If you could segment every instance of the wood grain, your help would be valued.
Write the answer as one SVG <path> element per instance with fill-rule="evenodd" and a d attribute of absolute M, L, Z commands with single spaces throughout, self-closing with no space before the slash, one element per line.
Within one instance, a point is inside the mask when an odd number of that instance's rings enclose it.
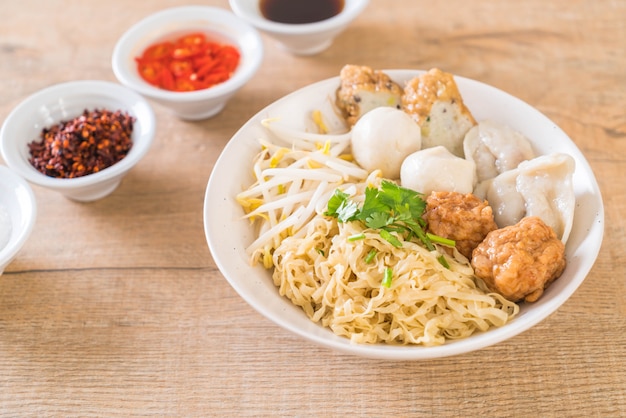
<path fill-rule="evenodd" d="M 434 2 L 403 0 L 373 0 L 363 14 L 322 54 L 312 57 L 291 57 L 265 36 L 266 56 L 259 72 L 218 117 L 194 123 L 180 121 L 155 104 L 159 130 L 153 148 L 110 197 L 88 204 L 76 203 L 34 186 L 40 214 L 31 238 L 0 279 L 0 417 L 59 416 L 475 416 L 626 416 L 626 184 L 623 180 L 626 151 L 626 1 L 534 0 L 511 2 L 485 0 Z M 272 324 L 246 304 L 225 281 L 212 260 L 204 237 L 202 215 L 204 192 L 214 162 L 237 129 L 261 108 L 297 88 L 337 74 L 347 62 L 381 68 L 439 68 L 498 87 L 530 103 L 556 122 L 585 154 L 600 184 L 605 204 L 606 227 L 603 248 L 588 278 L 564 306 L 536 327 L 504 343 L 465 355 L 423 362 L 378 361 L 342 355 L 308 343 Z M 55 83 L 77 79 L 115 80 L 109 63 L 116 40 L 130 25 L 154 11 L 182 4 L 175 0 L 89 2 L 74 0 L 0 1 L 0 122 L 25 96 Z M 227 9 L 227 0 L 202 2 Z"/>

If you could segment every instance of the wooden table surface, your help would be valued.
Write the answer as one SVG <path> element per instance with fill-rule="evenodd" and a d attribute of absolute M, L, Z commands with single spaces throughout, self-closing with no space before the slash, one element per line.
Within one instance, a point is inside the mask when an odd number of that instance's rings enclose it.
<path fill-rule="evenodd" d="M 309 58 L 289 55 L 264 36 L 266 55 L 259 72 L 216 118 L 198 122 L 182 122 L 154 103 L 159 126 L 153 147 L 113 194 L 94 203 L 77 203 L 33 185 L 38 204 L 38 218 L 30 239 L 0 278 L 0 416 L 343 416 L 626 416 L 626 181 L 626 2 L 622 0 L 427 1 L 403 0 L 372 0 L 363 14 L 325 52 Z M 203 198 L 210 172 L 222 149 L 237 129 L 260 109 L 293 90 L 336 74 L 347 62 L 379 68 L 438 68 L 496 86 L 530 103 L 556 122 L 584 153 L 596 175 L 603 194 L 606 219 L 605 239 L 597 262 L 584 283 L 558 311 L 532 329 L 505 342 L 466 355 L 421 362 L 378 361 L 345 355 L 313 345 L 273 324 L 247 305 L 222 277 L 212 258 L 203 234 Z M 186 3 L 172 0 L 133 1 L 22 0 L 0 2 L 0 122 L 26 96 L 52 84 L 78 79 L 115 80 L 110 62 L 116 40 L 129 26 L 154 11 Z M 228 9 L 227 0 L 200 2 Z"/>

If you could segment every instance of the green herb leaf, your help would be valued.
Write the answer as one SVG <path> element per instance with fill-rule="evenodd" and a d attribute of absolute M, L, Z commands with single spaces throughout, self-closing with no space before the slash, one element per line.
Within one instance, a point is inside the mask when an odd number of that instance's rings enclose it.
<path fill-rule="evenodd" d="M 387 267 L 386 267 L 384 272 L 384 276 L 381 285 L 387 288 L 390 288 L 393 276 L 393 272 L 391 268 Z"/>
<path fill-rule="evenodd" d="M 349 196 L 348 194 L 343 192 L 339 189 L 336 189 L 331 197 L 328 202 L 327 206 L 327 210 L 323 215 L 337 217 L 338 209 L 348 200 Z"/>
<path fill-rule="evenodd" d="M 377 253 L 377 250 L 374 248 L 372 248 L 368 253 L 365 258 L 365 263 L 368 264 L 372 262 L 372 261 L 375 257 Z"/>
<path fill-rule="evenodd" d="M 350 200 L 348 194 L 338 189 L 337 188 L 329 200 L 327 210 L 324 215 L 336 217 L 341 222 L 347 222 L 353 220 L 358 211 L 358 206 L 355 202 Z"/>
<path fill-rule="evenodd" d="M 390 243 L 395 247 L 397 248 L 401 248 L 402 247 L 402 243 L 398 240 L 398 238 L 393 235 L 388 231 L 384 229 L 381 229 L 380 232 L 381 237 Z"/>
<path fill-rule="evenodd" d="M 337 188 L 329 200 L 327 210 L 324 214 L 327 216 L 332 216 L 337 218 L 341 222 L 347 222 L 353 220 L 358 211 L 358 206 L 355 202 L 350 200 L 348 194 L 338 189 Z"/>
<path fill-rule="evenodd" d="M 358 234 L 354 234 L 348 237 L 348 241 L 353 241 L 362 240 L 366 238 L 366 237 L 364 233 L 360 233 Z"/>
<path fill-rule="evenodd" d="M 444 255 L 442 254 L 437 258 L 440 264 L 445 267 L 445 268 L 450 269 L 450 266 L 446 259 Z"/>
<path fill-rule="evenodd" d="M 429 251 L 434 251 L 435 249 L 434 245 L 433 244 L 429 238 L 427 233 L 423 230 L 421 226 L 416 224 L 410 224 L 409 227 L 411 231 L 425 246 Z"/>
<path fill-rule="evenodd" d="M 363 221 L 370 217 L 374 214 L 387 213 L 388 217 L 390 208 L 381 200 L 378 197 L 380 191 L 375 188 L 368 187 L 365 191 L 365 198 L 361 209 L 359 213 L 356 218 Z"/>
<path fill-rule="evenodd" d="M 355 216 L 358 212 L 358 206 L 356 202 L 346 200 L 338 209 L 338 220 L 341 222 L 346 222 L 354 220 Z"/>
<path fill-rule="evenodd" d="M 429 233 L 426 233 L 427 236 L 431 241 L 432 242 L 436 243 L 450 247 L 455 247 L 455 241 L 441 236 Z"/>
<path fill-rule="evenodd" d="M 375 229 L 379 229 L 392 224 L 393 222 L 393 218 L 391 218 L 388 212 L 374 212 L 365 219 L 365 225 L 370 228 Z"/>
<path fill-rule="evenodd" d="M 388 180 L 384 180 L 383 179 L 378 197 L 384 204 L 393 209 L 399 213 L 404 211 L 409 212 L 414 215 L 421 216 L 425 208 L 425 201 L 421 198 L 422 194 L 407 188 L 404 188 Z"/>

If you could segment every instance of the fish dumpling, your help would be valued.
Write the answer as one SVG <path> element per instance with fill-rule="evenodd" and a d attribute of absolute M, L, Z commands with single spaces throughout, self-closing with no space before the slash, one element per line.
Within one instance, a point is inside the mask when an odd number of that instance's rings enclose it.
<path fill-rule="evenodd" d="M 500 228 L 515 224 L 524 217 L 536 216 L 553 229 L 558 237 L 564 244 L 567 240 L 572 227 L 575 207 L 575 197 L 572 180 L 575 164 L 574 158 L 562 152 L 538 157 L 523 162 L 515 169 L 504 172 L 491 180 L 487 180 L 485 188 L 486 197 L 493 209 L 495 221 Z"/>
<path fill-rule="evenodd" d="M 508 126 L 500 124 L 490 120 L 480 122 L 469 130 L 465 136 L 463 144 L 465 158 L 474 162 L 477 170 L 476 174 L 478 183 L 491 179 L 506 171 L 514 169 L 523 161 L 529 160 L 535 157 L 530 141 L 522 134 Z"/>
<path fill-rule="evenodd" d="M 415 152 L 407 157 L 402 163 L 400 171 L 401 186 L 429 195 L 432 191 L 445 192 L 457 192 L 463 194 L 471 193 L 475 183 L 475 166 L 473 162 L 452 154 L 446 147 L 440 145 Z"/>

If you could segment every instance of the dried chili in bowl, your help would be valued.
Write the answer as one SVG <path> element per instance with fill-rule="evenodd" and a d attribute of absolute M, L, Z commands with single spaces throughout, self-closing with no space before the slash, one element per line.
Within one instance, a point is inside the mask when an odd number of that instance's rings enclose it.
<path fill-rule="evenodd" d="M 140 57 L 135 58 L 140 76 L 151 85 L 167 90 L 182 92 L 206 89 L 229 79 L 239 65 L 240 53 L 234 46 L 210 41 L 205 34 L 197 32 L 184 35 L 173 41 L 165 41 L 153 44 L 146 48 Z"/>
<path fill-rule="evenodd" d="M 64 121 L 42 130 L 39 141 L 35 140 L 28 144 L 30 155 L 29 162 L 39 171 L 47 176 L 59 178 L 75 178 L 98 172 L 122 160 L 128 153 L 132 147 L 132 135 L 135 119 L 127 113 L 119 110 L 113 111 L 102 109 L 96 109 L 92 111 L 85 109 L 81 115 L 73 119 Z"/>

